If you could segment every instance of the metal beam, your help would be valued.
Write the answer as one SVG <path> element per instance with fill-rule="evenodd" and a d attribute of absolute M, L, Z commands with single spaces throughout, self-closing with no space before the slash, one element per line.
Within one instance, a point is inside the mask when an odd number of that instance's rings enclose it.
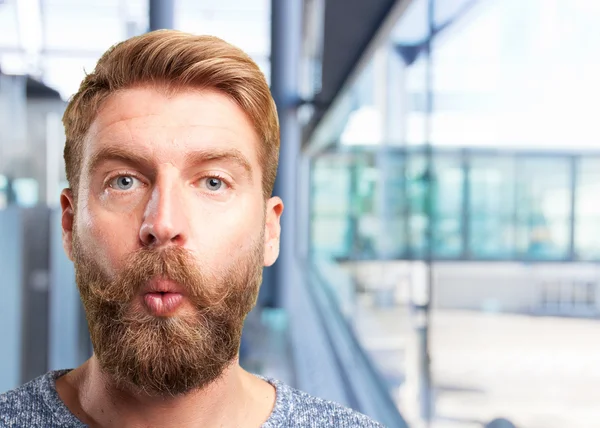
<path fill-rule="evenodd" d="M 149 30 L 152 31 L 162 29 L 170 29 L 174 28 L 174 0 L 149 0 Z"/>
<path fill-rule="evenodd" d="M 284 2 L 280 0 L 271 0 L 271 92 L 277 106 L 280 126 L 281 143 L 278 174 L 275 184 L 274 194 L 283 198 L 285 209 L 281 220 L 282 234 L 279 259 L 273 267 L 265 270 L 264 293 L 270 294 L 268 299 L 274 306 L 285 306 L 285 287 L 290 287 L 289 273 L 293 271 L 292 266 L 295 262 L 296 249 L 294 239 L 297 222 L 295 221 L 299 208 L 296 203 L 297 187 L 298 159 L 300 151 L 300 126 L 297 115 L 299 92 L 299 75 L 302 38 L 302 0 L 291 0 Z"/>

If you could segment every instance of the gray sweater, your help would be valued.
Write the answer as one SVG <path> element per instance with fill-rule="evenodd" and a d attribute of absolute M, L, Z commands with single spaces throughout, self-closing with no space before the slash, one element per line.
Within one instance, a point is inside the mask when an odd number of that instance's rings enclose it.
<path fill-rule="evenodd" d="M 0 428 L 13 428 L 20 427 L 33 428 L 66 427 L 81 428 L 86 426 L 73 415 L 59 397 L 55 387 L 55 380 L 69 371 L 67 370 L 49 372 L 45 375 L 35 379 L 19 388 L 0 395 Z M 335 403 L 313 397 L 303 392 L 294 389 L 276 380 L 265 379 L 276 388 L 276 402 L 273 410 L 268 420 L 263 424 L 261 428 L 285 428 L 289 427 L 316 428 L 332 427 L 339 428 L 359 427 L 374 428 L 381 428 L 382 426 L 365 416 Z"/>

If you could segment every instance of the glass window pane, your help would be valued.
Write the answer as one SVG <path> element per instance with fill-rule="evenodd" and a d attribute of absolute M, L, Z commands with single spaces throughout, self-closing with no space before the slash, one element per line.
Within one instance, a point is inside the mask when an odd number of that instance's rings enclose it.
<path fill-rule="evenodd" d="M 314 165 L 312 173 L 312 192 L 313 204 L 312 209 L 314 215 L 321 215 L 329 214 L 346 215 L 350 209 L 350 189 L 351 181 L 350 170 L 343 160 L 332 156 L 318 159 Z"/>
<path fill-rule="evenodd" d="M 311 224 L 312 254 L 325 254 L 335 257 L 347 257 L 351 248 L 351 232 L 350 223 L 351 201 L 351 173 L 347 156 L 341 155 L 328 155 L 315 160 L 312 170 L 311 183 L 311 209 L 312 213 Z"/>
<path fill-rule="evenodd" d="M 513 257 L 514 253 L 514 247 L 515 227 L 513 218 L 496 215 L 491 215 L 471 213 L 470 222 L 470 239 L 469 243 L 470 247 L 470 257 L 476 259 L 509 259 Z"/>
<path fill-rule="evenodd" d="M 585 260 L 600 259 L 600 241 L 598 237 L 600 233 L 600 158 L 587 158 L 579 160 L 578 165 L 576 200 L 575 249 L 578 258 Z"/>
<path fill-rule="evenodd" d="M 16 204 L 25 207 L 31 207 L 35 206 L 38 202 L 39 198 L 39 184 L 35 179 L 31 178 L 20 178 L 14 180 L 12 184 L 13 190 L 15 197 Z"/>
<path fill-rule="evenodd" d="M 486 156 L 479 155 L 470 157 L 469 168 L 469 256 L 475 259 L 510 258 L 514 253 L 514 239 L 515 179 L 514 175 L 515 167 L 514 159 L 510 157 Z"/>
<path fill-rule="evenodd" d="M 440 257 L 460 257 L 463 251 L 462 234 L 462 217 L 464 194 L 464 170 L 461 157 L 457 155 L 436 155 L 434 159 L 434 168 L 433 207 L 432 207 L 434 223 L 433 240 L 433 254 Z"/>
<path fill-rule="evenodd" d="M 356 233 L 353 245 L 353 256 L 363 258 L 374 258 L 377 256 L 376 247 L 380 232 L 381 219 L 376 212 L 376 191 L 381 173 L 373 163 L 373 158 L 369 153 L 365 153 L 355 158 L 352 164 L 351 169 L 353 177 L 353 184 L 351 187 L 352 209 L 352 217 L 356 223 Z"/>
<path fill-rule="evenodd" d="M 427 250 L 427 228 L 428 222 L 427 205 L 428 180 L 426 176 L 426 158 L 421 154 L 412 154 L 408 158 L 406 181 L 408 212 L 408 247 L 412 256 L 421 257 L 425 255 Z"/>
<path fill-rule="evenodd" d="M 457 155 L 439 155 L 434 158 L 435 190 L 435 213 L 440 215 L 451 214 L 457 214 L 461 212 L 463 204 L 463 193 L 464 171 L 461 158 Z"/>
<path fill-rule="evenodd" d="M 520 256 L 538 259 L 560 259 L 569 256 L 569 231 L 571 203 L 570 170 L 570 159 L 566 157 L 556 158 L 532 158 L 521 158 L 517 162 L 517 218 L 518 222 L 517 235 L 517 250 Z"/>
<path fill-rule="evenodd" d="M 386 259 L 403 257 L 406 249 L 406 225 L 405 216 L 407 207 L 404 188 L 405 184 L 405 170 L 404 157 L 401 153 L 395 152 L 389 153 L 385 151 L 377 155 L 377 167 L 379 171 L 379 178 L 376 190 L 376 212 L 381 221 L 377 244 L 377 250 L 379 257 Z"/>
<path fill-rule="evenodd" d="M 345 258 L 349 256 L 351 248 L 351 236 L 350 225 L 348 217 L 330 216 L 332 217 L 322 216 L 312 218 L 311 224 L 312 250 L 311 252 L 313 257 L 326 256 L 336 258 Z"/>
<path fill-rule="evenodd" d="M 460 216 L 437 216 L 434 223 L 433 248 L 433 252 L 436 257 L 447 258 L 457 258 L 461 256 L 463 247 L 462 242 L 462 234 L 461 236 L 462 226 Z"/>

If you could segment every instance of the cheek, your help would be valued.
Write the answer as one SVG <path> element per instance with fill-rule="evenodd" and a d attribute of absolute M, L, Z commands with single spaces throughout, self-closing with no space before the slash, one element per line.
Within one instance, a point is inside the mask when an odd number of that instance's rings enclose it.
<path fill-rule="evenodd" d="M 264 227 L 263 212 L 262 207 L 257 207 L 245 204 L 240 208 L 223 210 L 206 216 L 198 216 L 192 222 L 193 233 L 192 234 L 194 242 L 192 246 L 196 248 L 202 259 L 210 266 L 223 266 L 247 254 L 255 248 L 257 241 L 261 238 Z"/>
<path fill-rule="evenodd" d="M 90 203 L 87 208 L 82 210 L 78 217 L 76 225 L 78 237 L 83 251 L 90 256 L 106 269 L 106 273 L 111 273 L 120 269 L 127 254 L 135 250 L 139 238 L 138 229 L 136 229 L 137 216 L 132 213 L 124 213 L 116 214 L 94 209 Z"/>

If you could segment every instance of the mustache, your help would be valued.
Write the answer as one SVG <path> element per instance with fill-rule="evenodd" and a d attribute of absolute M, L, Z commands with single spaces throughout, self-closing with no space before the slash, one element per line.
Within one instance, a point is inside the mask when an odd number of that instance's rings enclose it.
<path fill-rule="evenodd" d="M 207 308 L 215 306 L 227 299 L 234 289 L 223 284 L 219 287 L 215 285 L 221 283 L 216 276 L 201 268 L 190 251 L 178 246 L 158 249 L 146 247 L 138 249 L 127 257 L 124 267 L 119 273 L 117 277 L 110 280 L 106 278 L 91 278 L 88 290 L 92 297 L 108 304 L 120 306 L 129 304 L 146 284 L 153 279 L 158 278 L 167 279 L 177 283 L 184 287 L 187 296 L 197 308 Z M 99 276 L 102 269 L 93 269 Z"/>

